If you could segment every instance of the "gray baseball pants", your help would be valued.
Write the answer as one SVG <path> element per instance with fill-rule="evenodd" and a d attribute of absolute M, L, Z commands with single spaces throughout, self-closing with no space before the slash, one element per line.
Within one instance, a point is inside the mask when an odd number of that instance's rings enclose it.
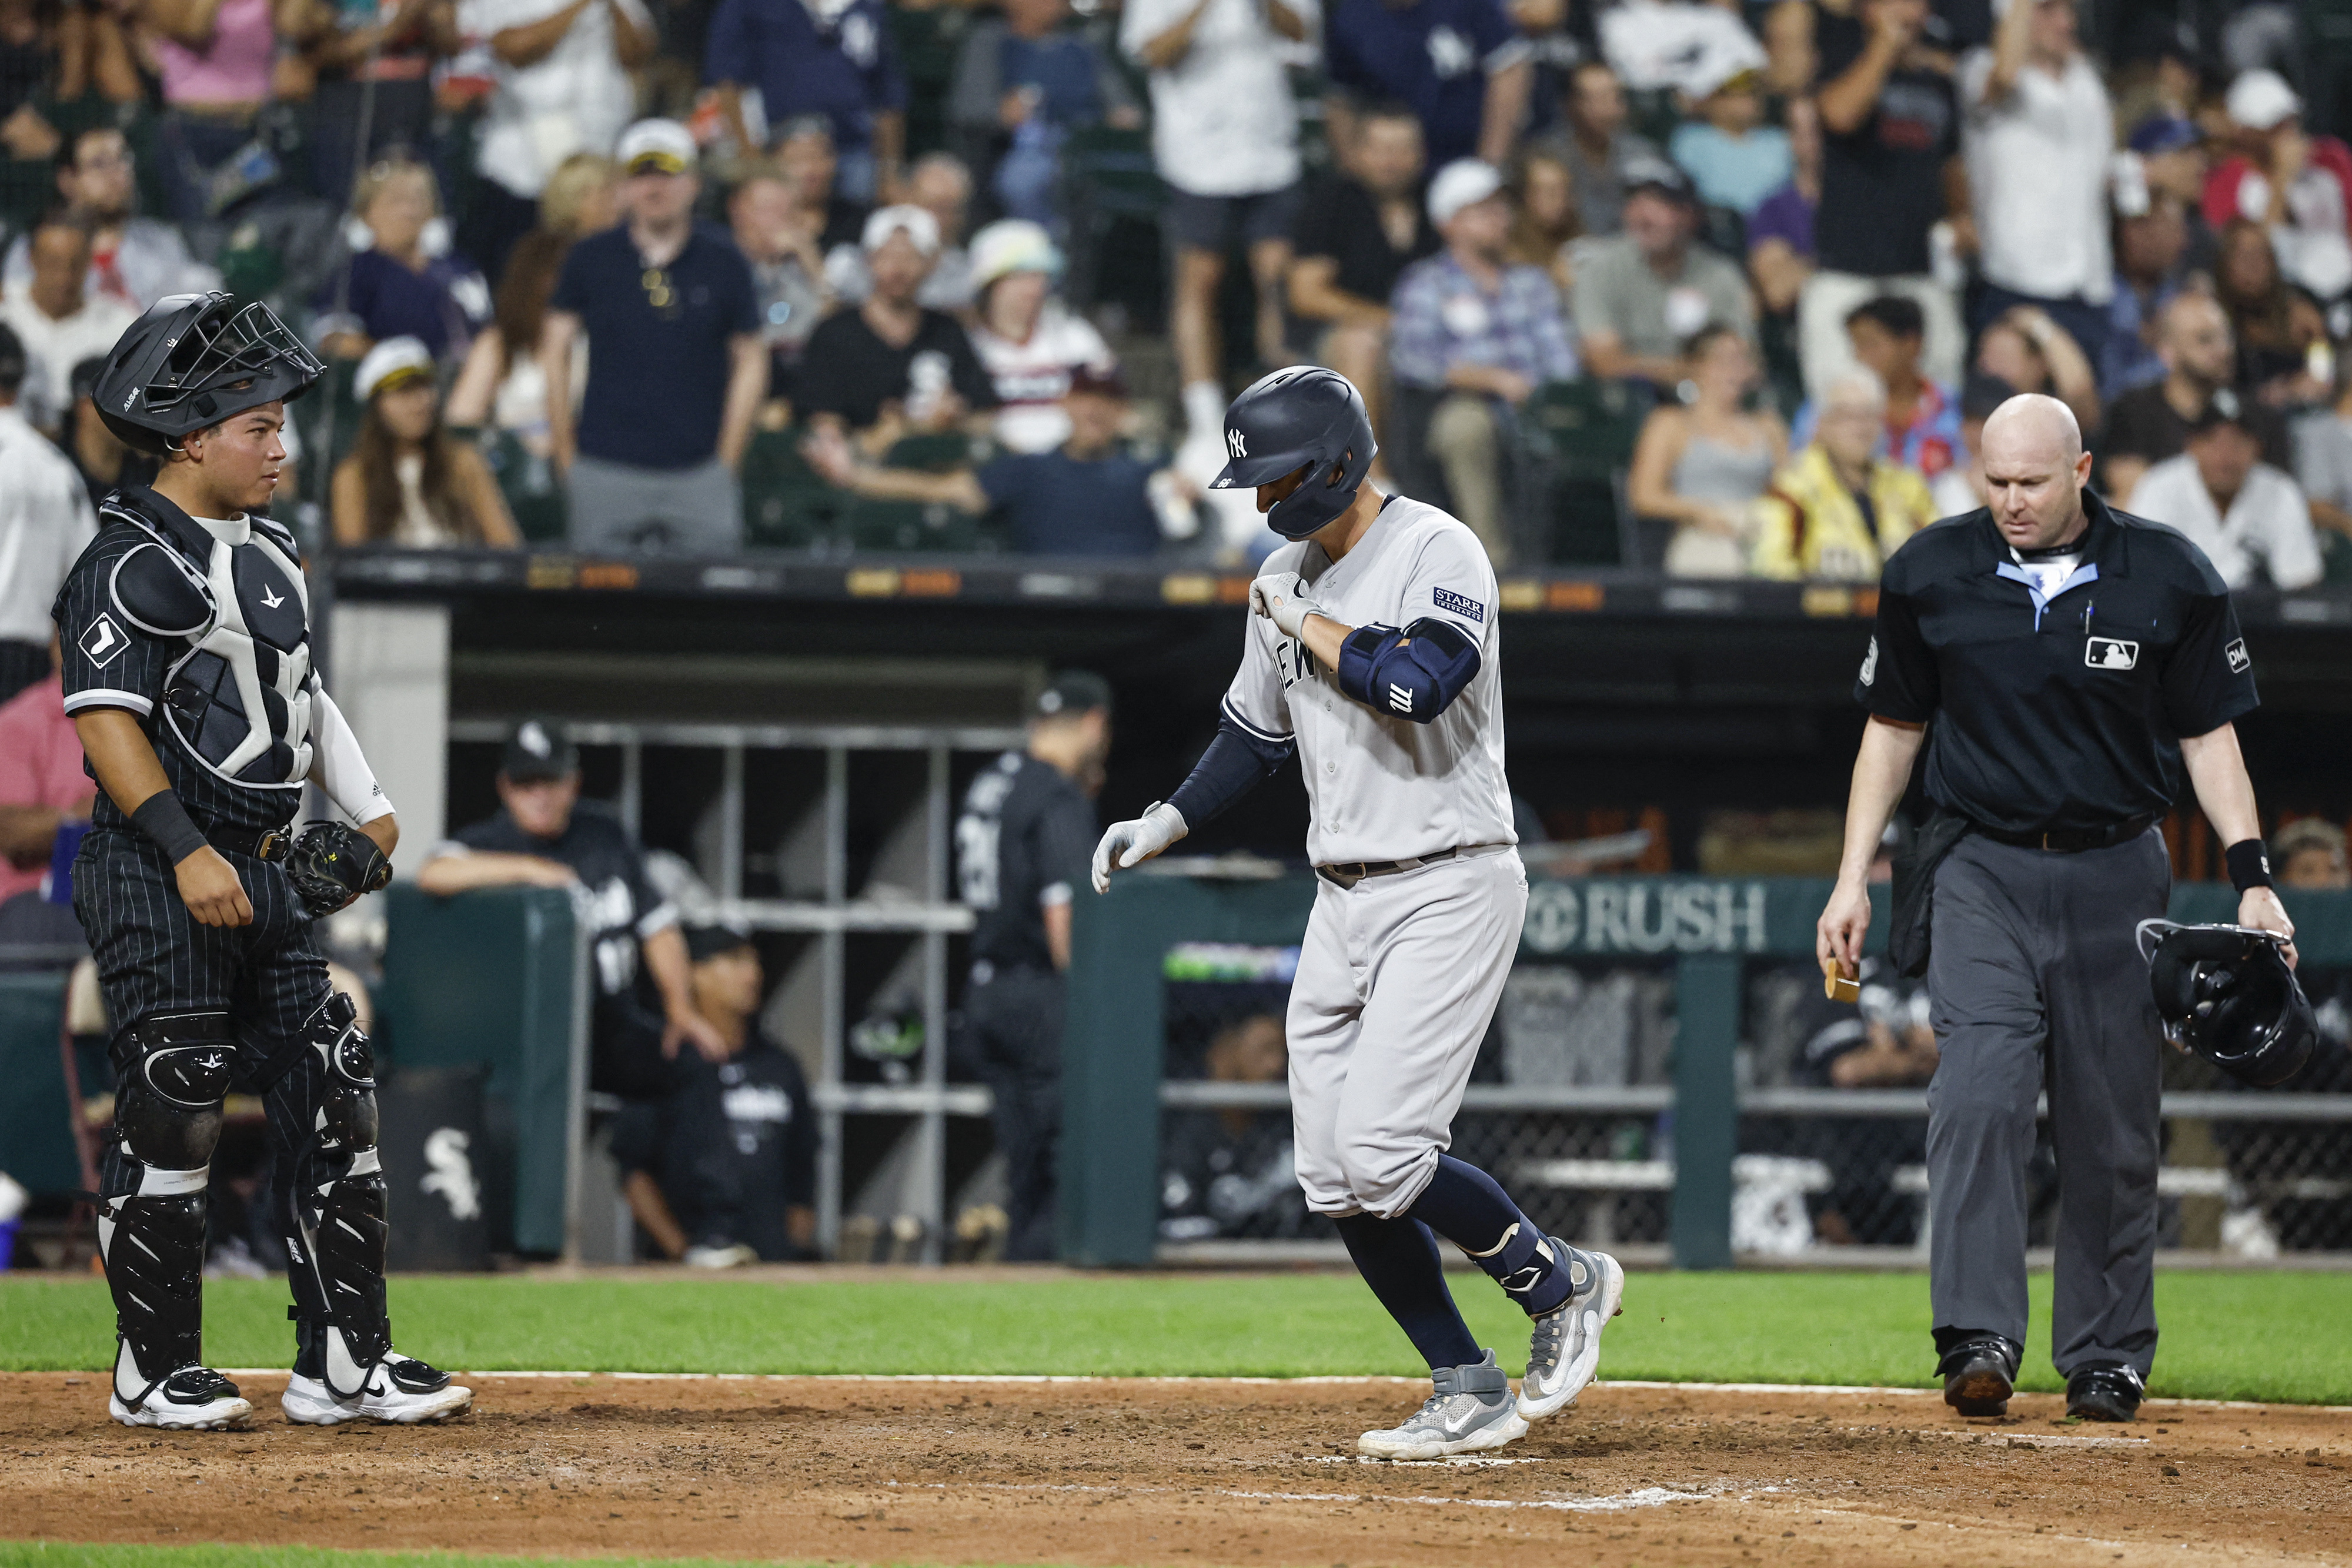
<path fill-rule="evenodd" d="M 578 549 L 604 551 L 687 554 L 732 554 L 742 549 L 741 509 L 737 476 L 717 457 L 677 471 L 640 468 L 581 455 L 574 459 L 568 486 L 569 542 Z"/>
<path fill-rule="evenodd" d="M 2097 1363 L 2129 1364 L 2146 1377 L 2157 1346 L 2152 1274 L 2157 1234 L 2161 1028 L 2134 933 L 2138 921 L 2165 915 L 2171 883 L 2162 834 L 2154 829 L 2112 848 L 2065 854 L 2005 845 L 1973 835 L 1962 839 L 1936 873 L 1928 988 L 1941 1059 L 1927 1094 L 1932 1307 L 1941 1350 L 1953 1331 L 1996 1332 L 2022 1346 L 2028 1323 L 2026 1166 L 2034 1147 L 2037 1096 L 2046 1089 L 2059 1186 L 2053 1309 L 2053 1361 L 2062 1375 Z"/>

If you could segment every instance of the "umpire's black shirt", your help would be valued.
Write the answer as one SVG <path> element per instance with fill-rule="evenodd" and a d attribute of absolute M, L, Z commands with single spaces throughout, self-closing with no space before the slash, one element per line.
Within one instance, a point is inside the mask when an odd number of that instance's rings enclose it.
<path fill-rule="evenodd" d="M 1854 692 L 1874 716 L 1929 727 L 1925 789 L 1934 803 L 1996 830 L 2017 832 L 2095 829 L 2169 808 L 2181 785 L 2180 737 L 2205 735 L 2258 706 L 2251 663 L 2224 584 L 2200 549 L 2173 528 L 2116 511 L 2087 489 L 2082 498 L 2089 521 L 2076 570 L 2047 601 L 2015 559 L 1987 508 L 1946 520 L 1910 538 L 1885 565 L 1874 636 Z"/>
<path fill-rule="evenodd" d="M 1095 810 L 1074 782 L 1054 767 L 1023 752 L 1008 751 L 973 780 L 956 827 L 960 896 L 976 914 L 972 957 L 998 968 L 1051 968 L 1051 958 L 1041 912 L 1047 904 L 1067 903 L 1088 876 L 1096 831 Z"/>

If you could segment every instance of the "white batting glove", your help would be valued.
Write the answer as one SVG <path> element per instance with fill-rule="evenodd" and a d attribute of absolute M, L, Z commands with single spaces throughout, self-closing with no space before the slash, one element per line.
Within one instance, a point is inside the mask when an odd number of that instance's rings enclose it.
<path fill-rule="evenodd" d="M 1303 579 L 1293 573 L 1274 573 L 1253 580 L 1249 592 L 1251 611 L 1272 620 L 1285 637 L 1299 639 L 1304 620 L 1309 614 L 1329 615 L 1319 604 L 1307 595 Z"/>
<path fill-rule="evenodd" d="M 1092 883 L 1097 894 L 1107 893 L 1112 870 L 1129 869 L 1160 853 L 1190 831 L 1180 811 L 1163 801 L 1150 806 L 1140 818 L 1116 822 L 1107 830 L 1098 843 L 1092 861 Z"/>

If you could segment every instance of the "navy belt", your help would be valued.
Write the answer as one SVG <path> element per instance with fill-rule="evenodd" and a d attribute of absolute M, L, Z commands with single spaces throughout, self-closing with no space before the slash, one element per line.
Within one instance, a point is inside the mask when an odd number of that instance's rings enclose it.
<path fill-rule="evenodd" d="M 205 835 L 211 845 L 221 852 L 249 856 L 269 863 L 283 861 L 290 849 L 293 838 L 290 823 L 276 828 L 264 830 L 227 827 L 212 830 Z"/>

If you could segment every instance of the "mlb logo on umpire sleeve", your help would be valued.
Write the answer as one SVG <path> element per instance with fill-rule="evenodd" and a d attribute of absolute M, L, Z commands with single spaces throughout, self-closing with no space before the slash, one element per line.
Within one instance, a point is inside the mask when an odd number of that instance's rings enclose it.
<path fill-rule="evenodd" d="M 127 645 L 127 640 L 108 614 L 100 613 L 86 630 L 79 644 L 80 652 L 97 667 L 103 667 Z"/>
<path fill-rule="evenodd" d="M 1433 605 L 1439 611 L 1462 616 L 1483 624 L 1486 609 L 1482 602 L 1438 587 L 1432 590 Z"/>
<path fill-rule="evenodd" d="M 2137 641 L 2094 636 L 2087 640 L 2084 663 L 2092 668 L 2116 671 L 2130 671 L 2136 667 L 2139 646 Z"/>
<path fill-rule="evenodd" d="M 2225 650 L 2225 659 L 2231 674 L 2243 674 L 2250 668 L 2251 659 L 2243 638 L 2240 638 L 2228 644 Z"/>

